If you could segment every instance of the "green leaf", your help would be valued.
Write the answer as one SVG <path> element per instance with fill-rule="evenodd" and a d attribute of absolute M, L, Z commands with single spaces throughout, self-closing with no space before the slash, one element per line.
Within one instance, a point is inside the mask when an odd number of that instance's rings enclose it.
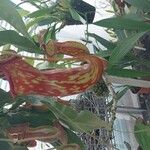
<path fill-rule="evenodd" d="M 59 3 L 59 5 L 65 9 L 71 8 L 72 7 L 72 3 L 75 1 L 73 0 L 74 1 L 70 0 L 60 0 Z"/>
<path fill-rule="evenodd" d="M 55 19 L 51 17 L 42 16 L 42 17 L 35 18 L 31 20 L 31 21 L 26 24 L 28 25 L 26 25 L 28 29 L 34 25 L 38 25 L 36 24 L 40 25 L 38 26 L 50 24 L 56 20 L 57 19 Z"/>
<path fill-rule="evenodd" d="M 13 145 L 13 146 L 12 150 L 29 150 L 27 147 L 18 145 Z"/>
<path fill-rule="evenodd" d="M 62 105 L 56 101 L 52 100 L 48 98 L 46 99 L 42 99 L 41 102 L 49 104 L 51 106 L 51 110 L 57 117 L 58 118 L 65 122 L 72 130 L 79 132 L 88 132 L 94 130 L 92 129 L 102 128 L 106 128 L 108 130 L 112 129 L 111 128 L 111 124 L 102 120 L 94 114 L 91 112 L 86 110 L 84 111 L 76 112 L 73 108 L 66 106 Z"/>
<path fill-rule="evenodd" d="M 126 34 L 124 30 L 118 29 L 114 29 L 114 31 L 117 36 L 117 38 L 120 40 L 124 40 L 122 39 L 126 38 Z"/>
<path fill-rule="evenodd" d="M 120 60 L 131 50 L 137 41 L 145 32 L 142 32 L 138 33 L 130 37 L 128 37 L 120 42 L 118 44 L 114 50 L 112 52 L 111 57 L 110 55 L 109 66 L 108 64 L 109 69 L 114 65 L 118 63 L 119 63 Z"/>
<path fill-rule="evenodd" d="M 75 9 L 69 8 L 70 13 L 72 17 L 74 20 L 79 21 L 84 24 L 87 22 L 79 15 Z"/>
<path fill-rule="evenodd" d="M 150 146 L 150 141 L 149 143 L 150 139 L 150 125 L 146 125 L 138 121 L 136 121 L 134 128 L 135 133 L 134 134 L 136 138 L 137 141 L 142 148 L 144 150 L 149 150 Z"/>
<path fill-rule="evenodd" d="M 11 97 L 9 93 L 1 89 L 0 90 L 0 109 L 7 103 L 12 103 L 13 102 L 13 98 Z"/>
<path fill-rule="evenodd" d="M 36 53 L 40 52 L 40 49 L 31 41 L 27 38 L 19 35 L 16 31 L 11 30 L 8 30 L 4 31 L 0 31 L 0 46 L 7 44 L 11 44 L 16 46 L 17 47 L 21 47 L 25 49 L 25 51 L 31 52 L 32 53 Z"/>
<path fill-rule="evenodd" d="M 34 64 L 34 60 L 29 58 L 25 58 L 24 61 L 33 66 Z"/>
<path fill-rule="evenodd" d="M 42 7 L 40 6 L 35 2 L 37 2 L 41 3 L 41 0 L 23 0 L 25 1 L 21 1 L 19 4 L 15 5 L 18 7 L 23 4 L 27 3 L 33 5 L 35 8 L 40 9 Z"/>
<path fill-rule="evenodd" d="M 115 102 L 117 103 L 127 91 L 128 89 L 129 91 L 129 87 L 126 87 L 122 89 L 117 92 L 116 93 Z M 109 107 L 110 109 L 113 104 L 114 103 L 112 99 L 107 105 L 108 109 Z"/>
<path fill-rule="evenodd" d="M 116 44 L 106 40 L 106 39 L 103 38 L 93 33 L 88 33 L 88 35 L 94 38 L 95 38 L 95 40 L 102 44 L 102 45 L 108 49 L 114 49 L 116 46 Z"/>
<path fill-rule="evenodd" d="M 13 150 L 12 147 L 13 149 L 12 144 L 12 143 L 5 141 L 0 140 L 0 150 Z M 6 137 L 5 134 L 3 130 L 0 130 L 0 139 L 4 139 L 4 140 L 8 138 Z"/>
<path fill-rule="evenodd" d="M 53 23 L 57 23 L 60 22 L 59 18 L 58 18 L 51 16 L 49 17 L 48 17 L 44 19 L 39 21 L 38 24 L 39 26 L 50 25 Z"/>
<path fill-rule="evenodd" d="M 150 1 L 148 0 L 125 0 L 126 2 L 144 11 L 150 12 Z"/>
<path fill-rule="evenodd" d="M 104 58 L 109 57 L 111 55 L 111 51 L 109 50 L 102 50 L 98 52 L 97 51 L 96 55 Z M 95 48 L 95 47 L 94 46 L 94 48 Z"/>
<path fill-rule="evenodd" d="M 8 110 L 12 111 L 10 110 L 16 110 L 17 109 L 22 105 L 24 105 L 22 104 L 26 101 L 22 100 L 17 100 L 16 98 L 12 100 L 14 101 L 12 104 L 11 108 Z"/>
<path fill-rule="evenodd" d="M 112 18 L 104 19 L 94 23 L 96 25 L 109 28 L 117 29 L 121 29 L 134 30 L 143 31 L 150 30 L 150 24 L 148 23 L 146 23 L 142 21 L 135 20 L 119 17 L 115 17 L 117 18 Z"/>
<path fill-rule="evenodd" d="M 45 8 L 38 10 L 29 14 L 28 15 L 27 17 L 31 18 L 35 18 L 44 16 L 49 14 L 50 15 L 53 10 L 52 8 Z"/>
<path fill-rule="evenodd" d="M 26 24 L 27 29 L 28 29 L 33 26 L 37 24 L 37 23 L 45 18 L 46 17 L 38 17 L 40 18 L 36 18 L 30 21 Z"/>
<path fill-rule="evenodd" d="M 32 111 L 28 111 L 22 110 L 20 111 L 7 116 L 7 119 L 11 125 L 18 124 L 26 123 L 27 122 L 29 123 L 31 127 L 36 127 L 46 125 L 52 125 L 54 121 L 58 120 L 57 119 L 52 112 L 49 111 L 45 112 L 40 111 L 32 109 Z"/>
<path fill-rule="evenodd" d="M 149 77 L 150 75 L 150 71 L 140 71 L 129 69 L 124 69 L 114 68 L 114 67 L 109 70 L 107 70 L 107 72 L 110 76 L 111 75 L 122 77 L 127 77 L 131 78 L 140 77 Z"/>
<path fill-rule="evenodd" d="M 16 8 L 21 17 L 23 17 L 27 15 L 28 13 L 29 15 L 29 11 L 22 9 L 24 8 L 18 7 Z"/>
<path fill-rule="evenodd" d="M 121 17 L 128 19 L 139 21 L 143 21 L 143 23 L 146 19 L 147 18 L 150 16 L 142 14 L 128 13 L 130 14 L 127 14 Z"/>
<path fill-rule="evenodd" d="M 46 33 L 44 35 L 44 42 L 47 43 L 50 39 L 55 40 L 56 40 L 56 25 L 55 25 L 50 28 L 52 29 L 48 29 Z"/>
<path fill-rule="evenodd" d="M 21 33 L 27 37 L 29 37 L 29 35 L 27 31 L 26 27 L 21 17 L 15 8 L 14 4 L 9 0 L 1 0 L 0 3 L 0 18 L 4 20 L 14 27 L 17 31 Z"/>
<path fill-rule="evenodd" d="M 30 95 L 28 96 L 19 96 L 18 98 L 24 99 L 27 101 L 31 101 L 33 104 L 33 101 L 39 101 L 46 104 L 50 106 L 50 111 L 54 113 L 52 114 L 55 114 L 56 118 L 60 119 L 62 121 L 67 125 L 73 130 L 79 132 L 88 132 L 94 130 L 92 129 L 105 128 L 108 130 L 111 130 L 111 124 L 107 122 L 102 120 L 94 114 L 91 112 L 86 110 L 84 111 L 80 111 L 79 113 L 76 111 L 71 107 L 63 105 L 58 102 L 57 101 L 45 96 Z"/>
<path fill-rule="evenodd" d="M 67 134 L 68 140 L 68 144 L 75 143 L 79 145 L 81 149 L 81 150 L 85 150 L 86 148 L 86 147 L 81 140 L 81 138 L 80 138 L 72 131 L 66 128 L 64 128 Z"/>
<path fill-rule="evenodd" d="M 40 70 L 46 70 L 56 68 L 58 67 L 56 63 L 54 62 L 41 62 L 42 63 L 38 63 L 36 66 L 36 68 L 38 68 Z"/>
<path fill-rule="evenodd" d="M 129 89 L 130 88 L 127 87 L 123 88 L 120 92 L 119 90 L 116 94 L 116 100 L 119 101 L 122 97 Z"/>
<path fill-rule="evenodd" d="M 11 44 L 6 44 L 5 46 L 4 44 L 2 51 L 9 50 L 11 46 Z"/>
<path fill-rule="evenodd" d="M 105 58 L 110 57 L 112 51 L 110 50 L 101 50 L 103 49 L 96 47 L 94 44 L 93 46 L 94 54 L 101 57 Z"/>
<path fill-rule="evenodd" d="M 93 44 L 93 49 L 95 54 L 99 52 L 99 51 L 103 51 L 101 48 L 94 45 Z"/>

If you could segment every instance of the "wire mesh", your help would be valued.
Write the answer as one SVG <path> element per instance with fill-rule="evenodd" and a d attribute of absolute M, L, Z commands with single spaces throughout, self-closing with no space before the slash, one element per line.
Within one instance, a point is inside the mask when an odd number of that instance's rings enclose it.
<path fill-rule="evenodd" d="M 104 96 L 97 96 L 93 91 L 89 90 L 90 91 L 87 91 L 78 95 L 76 99 L 71 100 L 72 107 L 73 105 L 77 111 L 86 110 L 93 112 L 95 114 L 103 120 L 110 122 L 108 121 L 110 121 L 111 113 L 110 113 L 108 105 L 107 105 L 110 101 L 110 97 Z M 84 133 L 78 133 L 82 140 L 86 145 L 87 146 L 87 150 L 107 150 L 114 149 L 115 147 L 115 142 L 114 135 L 112 131 L 109 131 L 104 128 L 98 128 L 100 129 L 96 129 L 91 132 L 91 135 Z"/>
<path fill-rule="evenodd" d="M 140 107 L 146 111 L 144 111 L 142 112 L 143 118 L 146 122 L 150 122 L 150 94 L 139 94 L 139 99 Z"/>

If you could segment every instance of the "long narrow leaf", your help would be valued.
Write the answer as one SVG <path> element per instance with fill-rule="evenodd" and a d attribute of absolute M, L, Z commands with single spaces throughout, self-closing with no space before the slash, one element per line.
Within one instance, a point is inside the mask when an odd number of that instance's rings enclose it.
<path fill-rule="evenodd" d="M 0 143 L 0 150 L 5 150 L 3 149 L 8 150 L 13 150 L 13 146 L 11 142 L 3 141 L 1 140 Z M 7 139 L 6 134 L 4 131 L 4 130 L 1 129 L 0 132 L 0 139 L 6 139 Z"/>
<path fill-rule="evenodd" d="M 23 17 L 27 15 L 28 13 L 29 15 L 29 11 L 26 10 L 20 7 L 18 7 L 16 8 L 21 17 Z"/>
<path fill-rule="evenodd" d="M 49 17 L 47 16 L 43 16 L 41 17 L 35 18 L 31 20 L 31 21 L 27 23 L 27 27 L 28 29 L 33 26 L 38 24 L 40 26 L 49 25 L 53 23 L 53 22 L 60 21 L 55 18 L 50 16 Z"/>
<path fill-rule="evenodd" d="M 27 150 L 29 149 L 25 146 L 19 145 L 13 145 L 13 149 L 11 150 Z"/>
<path fill-rule="evenodd" d="M 148 71 L 140 71 L 128 69 L 124 69 L 114 68 L 109 69 L 111 70 L 107 70 L 107 73 L 111 75 L 123 77 L 135 78 L 136 77 L 149 77 L 150 76 L 150 72 Z"/>
<path fill-rule="evenodd" d="M 80 145 L 81 150 L 85 150 L 86 148 L 86 147 L 78 136 L 72 131 L 66 128 L 65 129 L 66 133 L 67 131 L 68 140 L 68 144 L 75 143 L 79 145 Z"/>
<path fill-rule="evenodd" d="M 144 150 L 149 150 L 150 146 L 150 141 L 149 143 L 150 139 L 150 125 L 145 125 L 145 124 L 140 122 L 140 121 L 137 120 L 135 124 L 134 129 L 135 133 L 134 134 L 137 141 L 142 148 Z"/>
<path fill-rule="evenodd" d="M 107 130 L 111 130 L 111 124 L 102 120 L 94 114 L 91 112 L 86 110 L 84 111 L 77 112 L 72 108 L 68 106 L 63 105 L 52 99 L 47 97 L 39 96 L 38 95 L 38 100 L 45 104 L 50 105 L 50 110 L 54 113 L 57 118 L 61 120 L 69 126 L 72 130 L 80 132 L 88 132 L 94 130 L 92 129 L 102 128 L 106 128 Z M 37 97 L 33 95 L 29 95 L 31 96 L 23 96 L 22 98 L 26 99 L 28 101 L 35 100 L 33 99 L 37 100 Z"/>
<path fill-rule="evenodd" d="M 81 132 L 88 132 L 93 130 L 94 129 L 101 128 L 105 128 L 109 130 L 111 129 L 111 125 L 109 123 L 102 120 L 94 114 L 89 111 L 85 110 L 86 111 L 80 111 L 80 113 L 78 113 L 70 107 L 66 106 L 64 106 L 55 101 L 48 99 L 47 100 L 43 100 L 41 101 L 51 105 L 51 109 L 55 115 L 69 125 L 73 130 Z"/>
<path fill-rule="evenodd" d="M 131 13 L 127 14 L 121 17 L 128 19 L 139 21 L 145 21 L 147 20 L 145 19 L 150 17 L 149 15 L 141 14 L 140 14 Z"/>
<path fill-rule="evenodd" d="M 28 29 L 34 25 L 35 25 L 39 22 L 45 19 L 47 17 L 43 16 L 41 17 L 39 17 L 32 20 L 26 24 L 27 29 Z"/>
<path fill-rule="evenodd" d="M 146 11 L 150 12 L 150 1 L 148 0 L 125 0 L 126 2 L 144 11 Z"/>
<path fill-rule="evenodd" d="M 104 19 L 94 23 L 96 25 L 109 28 L 117 29 L 121 29 L 134 30 L 143 31 L 150 30 L 150 24 L 148 23 L 142 22 L 144 21 L 133 20 L 125 18 L 119 17 L 115 17 L 117 18 L 112 18 Z"/>
<path fill-rule="evenodd" d="M 0 18 L 4 20 L 14 27 L 14 28 L 27 37 L 29 37 L 26 27 L 21 17 L 18 12 L 15 8 L 13 3 L 9 0 L 0 0 Z"/>
<path fill-rule="evenodd" d="M 95 38 L 95 40 L 102 44 L 102 45 L 108 49 L 114 49 L 116 45 L 116 44 L 109 41 L 93 33 L 88 33 L 89 36 Z"/>
<path fill-rule="evenodd" d="M 12 103 L 13 101 L 13 100 L 9 93 L 4 91 L 5 90 L 0 89 L 0 109 L 4 107 L 3 106 L 7 103 Z"/>
<path fill-rule="evenodd" d="M 16 31 L 11 30 L 8 30 L 4 31 L 0 31 L 0 46 L 7 44 L 11 44 L 16 46 L 17 48 L 18 46 L 24 48 L 25 50 L 25 51 L 37 53 L 40 52 L 40 49 L 31 41 L 27 38 L 19 35 Z"/>
<path fill-rule="evenodd" d="M 126 87 L 116 93 L 116 101 L 119 101 L 129 89 L 130 88 Z"/>
<path fill-rule="evenodd" d="M 109 68 L 116 64 L 130 51 L 133 47 L 137 41 L 145 32 L 141 32 L 139 33 L 138 33 L 121 41 L 122 42 L 119 42 L 115 49 L 113 51 L 110 58 L 109 63 Z"/>
<path fill-rule="evenodd" d="M 40 17 L 51 13 L 52 10 L 49 8 L 44 8 L 39 10 L 38 10 L 29 14 L 27 17 L 34 18 Z"/>
<path fill-rule="evenodd" d="M 39 9 L 41 9 L 41 5 L 40 7 L 37 3 L 36 5 L 36 2 L 33 2 L 36 0 L 30 0 L 32 1 L 28 2 L 36 8 Z M 40 0 L 40 2 L 41 2 L 41 1 Z"/>
<path fill-rule="evenodd" d="M 39 112 L 35 110 L 30 111 L 32 112 L 28 111 L 30 112 L 25 111 L 21 111 L 14 113 L 10 116 L 8 114 L 7 119 L 9 122 L 9 123 L 13 125 L 14 124 L 21 124 L 27 122 L 29 123 L 31 127 L 36 127 L 40 126 L 49 125 L 51 126 L 53 123 L 54 122 L 58 119 L 52 114 L 54 113 L 47 111 L 49 112 L 43 112 L 39 110 Z"/>
<path fill-rule="evenodd" d="M 74 20 L 79 21 L 84 24 L 87 22 L 78 14 L 78 13 L 75 9 L 69 8 L 70 13 L 72 17 Z"/>
<path fill-rule="evenodd" d="M 104 58 L 109 57 L 110 57 L 111 53 L 111 51 L 109 50 L 102 50 L 98 48 L 94 45 L 93 47 L 95 54 L 96 55 Z"/>

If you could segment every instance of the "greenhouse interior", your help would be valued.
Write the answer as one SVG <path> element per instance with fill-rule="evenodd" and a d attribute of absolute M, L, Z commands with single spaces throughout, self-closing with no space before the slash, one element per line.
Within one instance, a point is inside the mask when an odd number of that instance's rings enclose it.
<path fill-rule="evenodd" d="M 0 150 L 150 150 L 150 0 L 0 0 Z"/>

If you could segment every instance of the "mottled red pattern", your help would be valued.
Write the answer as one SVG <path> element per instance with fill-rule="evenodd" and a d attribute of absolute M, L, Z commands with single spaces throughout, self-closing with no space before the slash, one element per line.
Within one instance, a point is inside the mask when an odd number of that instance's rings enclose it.
<path fill-rule="evenodd" d="M 57 53 L 60 53 L 69 55 L 74 57 L 75 59 L 80 60 L 87 63 L 77 68 L 63 69 L 57 69 L 46 71 L 41 71 L 33 67 L 24 61 L 21 57 L 14 54 L 6 56 L 5 54 L 5 62 L 3 58 L 0 62 L 0 72 L 4 74 L 10 85 L 10 91 L 13 96 L 21 94 L 25 94 L 26 95 L 31 94 L 35 94 L 49 96 L 65 96 L 75 94 L 82 92 L 83 92 L 94 84 L 101 78 L 103 70 L 103 62 L 100 58 L 95 56 L 88 53 L 88 49 L 84 46 L 81 44 L 76 42 L 60 43 L 53 42 L 53 46 L 51 42 L 46 45 L 46 52 L 50 55 Z M 52 48 L 57 50 L 54 52 L 49 50 L 50 47 L 54 47 Z"/>

